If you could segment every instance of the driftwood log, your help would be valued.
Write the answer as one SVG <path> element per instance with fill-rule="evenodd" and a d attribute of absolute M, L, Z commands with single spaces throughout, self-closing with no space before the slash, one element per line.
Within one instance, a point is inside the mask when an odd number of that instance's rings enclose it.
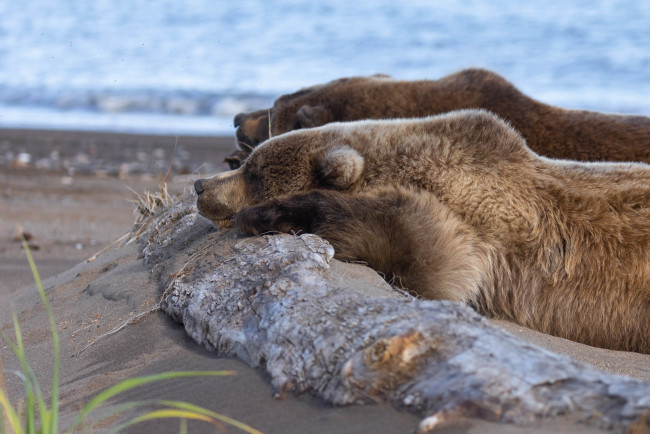
<path fill-rule="evenodd" d="M 631 426 L 648 428 L 647 412 L 650 407 L 650 383 L 602 372 L 587 365 L 530 344 L 499 329 L 463 304 L 415 299 L 392 288 L 368 268 L 355 264 L 344 264 L 334 259 L 333 247 L 315 235 L 272 235 L 244 238 L 235 231 L 216 231 L 197 214 L 190 194 L 152 223 L 144 250 L 145 261 L 156 271 L 163 291 L 162 309 L 185 326 L 187 333 L 199 343 L 224 355 L 233 355 L 268 372 L 277 395 L 310 392 L 336 405 L 390 401 L 396 406 L 423 415 L 421 430 L 425 431 L 450 418 L 468 416 L 523 425 L 541 418 L 565 415 L 604 428 L 624 431 Z M 187 251 L 182 260 L 165 252 L 181 249 Z"/>

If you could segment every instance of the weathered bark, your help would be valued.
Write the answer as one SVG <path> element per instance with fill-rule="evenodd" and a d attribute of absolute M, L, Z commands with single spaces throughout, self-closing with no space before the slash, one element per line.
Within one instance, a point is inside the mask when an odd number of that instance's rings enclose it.
<path fill-rule="evenodd" d="M 279 235 L 243 238 L 233 231 L 208 233 L 209 227 L 196 213 L 190 197 L 159 218 L 144 250 L 146 261 L 157 266 L 164 290 L 162 309 L 178 321 L 197 342 L 224 355 L 235 355 L 253 366 L 265 367 L 279 396 L 287 392 L 301 393 L 309 391 L 336 405 L 385 401 L 428 417 L 422 421 L 424 430 L 447 418 L 459 415 L 475 416 L 491 420 L 523 424 L 538 418 L 566 415 L 604 427 L 624 430 L 650 408 L 650 384 L 624 377 L 600 372 L 589 366 L 529 344 L 491 325 L 468 307 L 455 302 L 416 300 L 397 292 L 367 268 L 334 260 L 332 246 L 314 235 Z M 172 247 L 186 249 L 189 255 L 184 263 L 175 262 L 164 252 Z"/>

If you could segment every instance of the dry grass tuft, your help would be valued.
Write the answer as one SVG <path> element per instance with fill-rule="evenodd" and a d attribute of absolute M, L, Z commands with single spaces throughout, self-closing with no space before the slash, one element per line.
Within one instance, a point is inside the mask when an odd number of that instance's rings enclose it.
<path fill-rule="evenodd" d="M 159 190 L 155 192 L 146 191 L 141 194 L 126 186 L 136 197 L 132 202 L 135 206 L 133 213 L 135 217 L 134 228 L 125 244 L 126 245 L 137 239 L 149 226 L 152 220 L 151 218 L 161 211 L 167 208 L 173 204 L 175 197 L 168 193 L 166 177 L 159 182 Z"/>
<path fill-rule="evenodd" d="M 131 201 L 135 206 L 133 213 L 135 216 L 134 226 L 131 232 L 125 234 L 87 259 L 86 262 L 93 262 L 98 256 L 114 246 L 123 247 L 137 240 L 141 234 L 145 232 L 153 219 L 150 218 L 171 205 L 174 201 L 176 197 L 169 194 L 167 187 L 166 179 L 162 179 L 159 183 L 159 191 L 155 192 L 145 191 L 142 195 L 126 185 L 125 187 L 134 194 L 136 198 Z"/>
<path fill-rule="evenodd" d="M 125 245 L 130 243 L 138 238 L 146 229 L 149 225 L 151 220 L 150 217 L 154 216 L 157 212 L 170 206 L 173 202 L 175 198 L 169 194 L 167 186 L 168 179 L 172 168 L 178 142 L 178 137 L 176 137 L 174 148 L 168 169 L 164 177 L 159 180 L 159 191 L 155 192 L 146 191 L 142 194 L 140 194 L 127 186 L 127 188 L 137 197 L 132 201 L 135 206 L 134 213 L 135 217 L 134 228 L 129 237 Z"/>
<path fill-rule="evenodd" d="M 167 183 L 171 172 L 178 141 L 176 137 L 173 154 L 166 174 L 158 181 L 159 190 L 155 192 L 145 191 L 143 194 L 139 193 L 128 186 L 124 186 L 135 195 L 135 199 L 131 201 L 135 206 L 133 213 L 135 217 L 134 226 L 130 232 L 125 234 L 87 259 L 87 263 L 93 261 L 101 254 L 107 250 L 115 246 L 123 247 L 137 240 L 146 230 L 150 225 L 153 217 L 173 204 L 175 196 L 169 194 Z"/>
<path fill-rule="evenodd" d="M 137 197 L 132 201 L 135 206 L 134 212 L 135 218 L 134 224 L 138 225 L 143 223 L 148 218 L 155 215 L 158 211 L 167 207 L 173 202 L 174 197 L 169 194 L 167 187 L 167 183 L 163 180 L 159 184 L 159 191 L 154 192 L 146 191 L 144 193 L 140 194 L 128 187 L 127 188 Z"/>

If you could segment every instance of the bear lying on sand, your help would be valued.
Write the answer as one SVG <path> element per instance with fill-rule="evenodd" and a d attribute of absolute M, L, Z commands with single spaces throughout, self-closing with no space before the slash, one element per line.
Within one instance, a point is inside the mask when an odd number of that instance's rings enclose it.
<path fill-rule="evenodd" d="M 583 163 L 551 160 L 532 153 L 519 133 L 493 114 L 480 110 L 464 110 L 422 119 L 339 123 L 278 135 L 255 149 L 242 168 L 195 182 L 199 212 L 220 226 L 228 226 L 233 218 L 245 233 L 286 232 L 312 232 L 331 242 L 339 259 L 365 262 L 392 282 L 425 298 L 465 301 L 487 316 L 509 320 L 540 331 L 595 346 L 650 353 L 650 166 L 640 163 Z"/>
<path fill-rule="evenodd" d="M 232 168 L 237 168 L 255 146 L 272 136 L 298 129 L 315 127 L 336 121 L 421 117 L 459 109 L 482 108 L 492 111 L 507 121 L 524 136 L 529 147 L 537 153 L 546 157 L 590 161 L 641 161 L 650 163 L 650 118 L 561 109 L 531 99 L 497 74 L 482 69 L 468 69 L 445 77 L 439 80 L 399 81 L 386 76 L 346 78 L 304 89 L 276 100 L 273 108 L 236 116 L 235 121 L 238 150 L 225 159 Z"/>

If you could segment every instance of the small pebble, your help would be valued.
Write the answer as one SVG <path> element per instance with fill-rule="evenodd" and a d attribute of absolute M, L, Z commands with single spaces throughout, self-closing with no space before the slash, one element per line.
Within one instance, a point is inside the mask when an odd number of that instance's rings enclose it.
<path fill-rule="evenodd" d="M 16 160 L 17 163 L 26 165 L 30 163 L 32 158 L 31 159 L 31 154 L 23 152 L 22 152 L 17 155 Z"/>

